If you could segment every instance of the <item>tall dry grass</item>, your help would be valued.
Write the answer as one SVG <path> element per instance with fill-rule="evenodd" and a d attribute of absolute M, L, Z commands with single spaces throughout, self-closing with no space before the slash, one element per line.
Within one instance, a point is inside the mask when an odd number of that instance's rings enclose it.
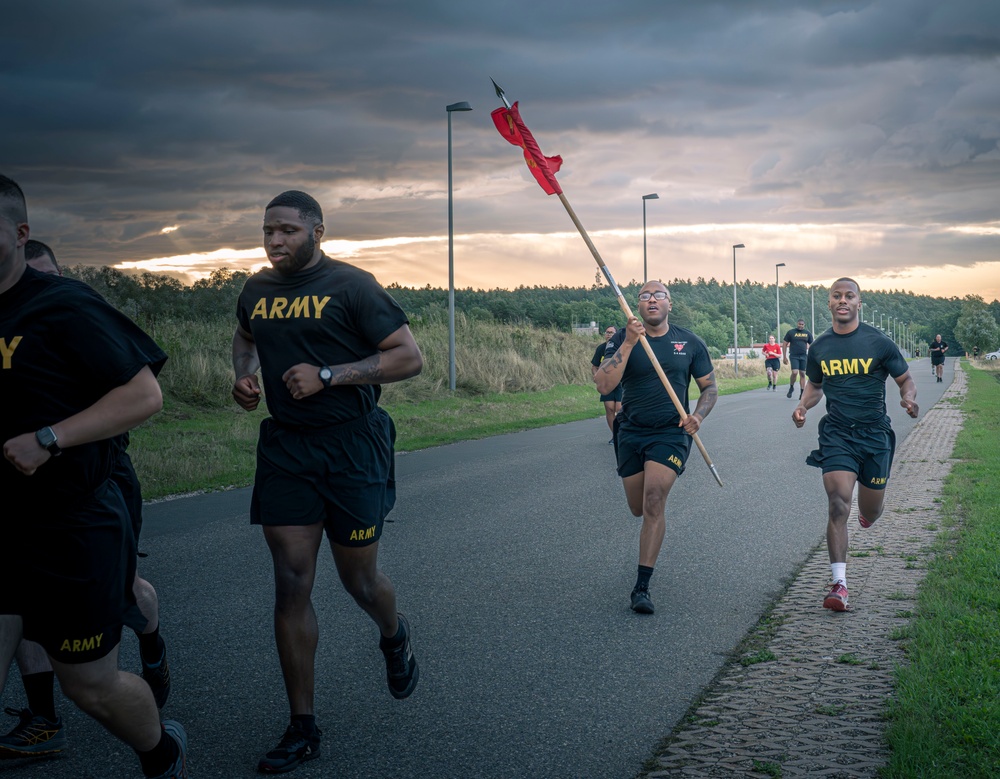
<path fill-rule="evenodd" d="M 460 394 L 475 395 L 546 390 L 563 384 L 591 384 L 590 360 L 598 341 L 597 337 L 583 337 L 555 330 L 468 320 L 460 312 L 456 317 L 456 388 Z M 231 345 L 234 326 L 233 320 L 221 319 L 210 321 L 162 320 L 157 325 L 155 338 L 170 357 L 160 376 L 161 385 L 167 397 L 202 407 L 229 406 L 233 377 L 231 363 Z M 384 386 L 384 397 L 391 402 L 418 402 L 447 394 L 449 382 L 448 324 L 437 322 L 412 324 L 413 334 L 424 356 L 424 369 L 420 375 L 408 381 Z"/>

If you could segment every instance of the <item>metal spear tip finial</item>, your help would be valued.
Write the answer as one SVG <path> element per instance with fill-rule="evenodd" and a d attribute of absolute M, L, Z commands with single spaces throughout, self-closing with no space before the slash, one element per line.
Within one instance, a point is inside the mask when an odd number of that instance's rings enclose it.
<path fill-rule="evenodd" d="M 495 89 L 497 95 L 503 102 L 506 108 L 509 109 L 511 108 L 511 104 L 506 97 L 503 89 L 498 85 L 496 81 L 491 78 L 491 82 L 492 82 Z"/>

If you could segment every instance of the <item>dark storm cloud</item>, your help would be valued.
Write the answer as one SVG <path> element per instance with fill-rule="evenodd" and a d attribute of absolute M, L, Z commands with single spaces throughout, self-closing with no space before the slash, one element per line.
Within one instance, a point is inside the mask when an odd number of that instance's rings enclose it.
<path fill-rule="evenodd" d="M 803 222 L 965 225 L 993 221 L 1000 170 L 999 4 L 918 0 L 798 3 L 758 0 L 719 2 L 511 2 L 287 0 L 283 2 L 41 2 L 5 10 L 5 29 L 20 31 L 0 50 L 0 88 L 7 112 L 0 128 L 0 170 L 19 179 L 27 191 L 34 230 L 75 261 L 102 263 L 258 244 L 260 208 L 275 192 L 294 187 L 316 192 L 327 208 L 329 232 L 339 237 L 439 236 L 444 230 L 446 103 L 469 99 L 475 111 L 453 116 L 458 217 L 467 232 L 549 232 L 566 228 L 564 215 L 513 188 L 532 186 L 515 149 L 503 145 L 492 129 L 488 112 L 498 104 L 488 80 L 492 75 L 517 99 L 546 152 L 566 159 L 560 178 L 593 229 L 634 228 L 642 192 L 660 191 L 656 224 Z"/>

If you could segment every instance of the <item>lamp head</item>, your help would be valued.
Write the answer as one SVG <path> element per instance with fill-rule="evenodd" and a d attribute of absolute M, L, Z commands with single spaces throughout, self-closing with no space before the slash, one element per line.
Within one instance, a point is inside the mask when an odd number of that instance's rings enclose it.
<path fill-rule="evenodd" d="M 741 243 L 739 244 L 733 245 L 734 250 L 735 249 L 740 248 L 745 248 L 745 245 Z"/>
<path fill-rule="evenodd" d="M 454 111 L 469 111 L 473 110 L 470 104 L 465 101 L 454 103 L 446 106 L 446 111 L 450 113 Z"/>
<path fill-rule="evenodd" d="M 650 194 L 644 195 L 642 196 L 642 200 L 660 199 L 657 193 L 652 193 Z"/>

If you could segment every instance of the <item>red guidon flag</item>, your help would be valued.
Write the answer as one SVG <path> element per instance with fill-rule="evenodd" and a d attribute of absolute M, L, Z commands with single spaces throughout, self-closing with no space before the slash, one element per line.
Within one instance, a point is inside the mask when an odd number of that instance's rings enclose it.
<path fill-rule="evenodd" d="M 547 195 L 563 193 L 554 174 L 561 168 L 562 156 L 544 157 L 537 143 L 521 118 L 518 109 L 518 103 L 514 102 L 510 108 L 502 107 L 492 111 L 491 116 L 500 134 L 510 143 L 523 149 L 524 157 L 530 171 Z"/>

